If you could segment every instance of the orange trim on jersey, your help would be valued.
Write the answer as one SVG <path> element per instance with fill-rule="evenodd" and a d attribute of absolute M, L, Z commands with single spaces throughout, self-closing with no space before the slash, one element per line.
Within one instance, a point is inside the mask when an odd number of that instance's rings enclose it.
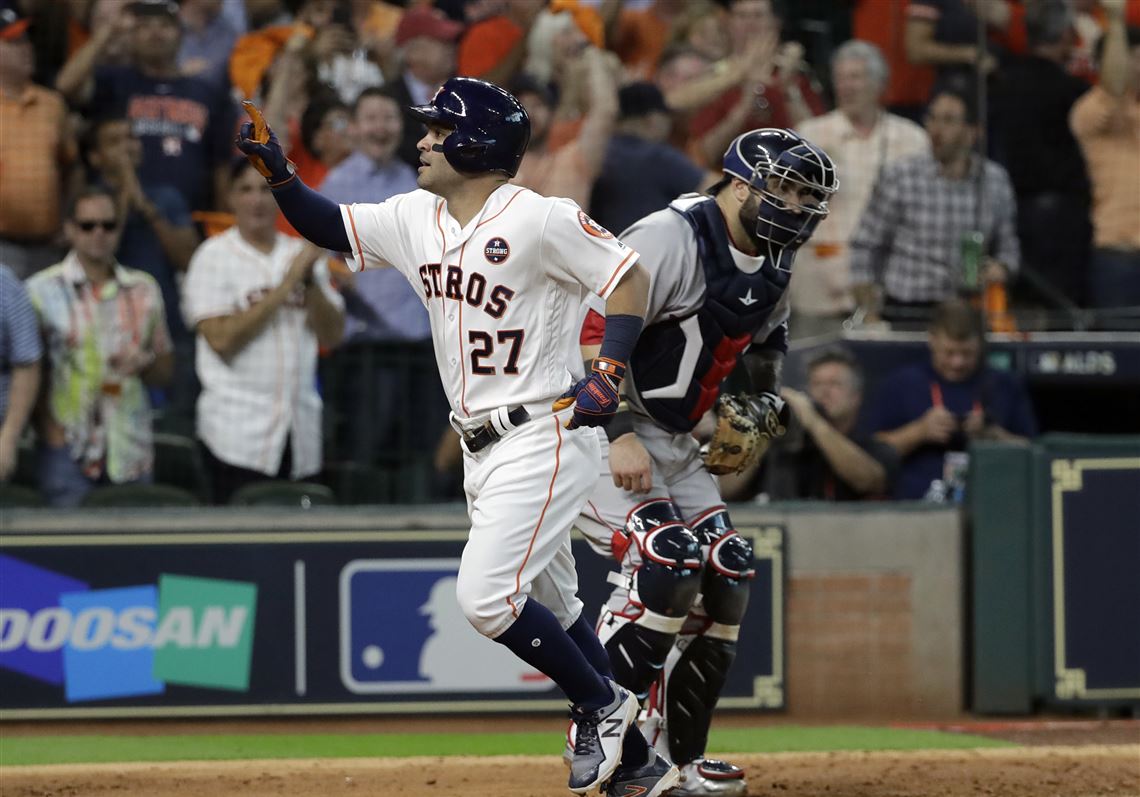
<path fill-rule="evenodd" d="M 555 482 L 560 466 L 560 451 L 562 442 L 561 425 L 557 417 L 553 417 L 555 427 L 558 437 L 555 458 L 555 466 L 548 489 L 548 495 L 540 516 L 532 534 L 526 555 L 516 574 L 516 583 L 514 593 L 518 593 L 521 588 L 521 578 L 522 572 L 526 565 L 533 550 L 534 544 L 548 508 L 552 500 Z M 518 618 L 518 610 L 509 595 L 506 600 L 510 606 L 514 617 Z"/>
<path fill-rule="evenodd" d="M 351 205 L 342 205 L 347 210 L 354 240 L 355 240 L 357 252 L 359 256 L 360 268 L 362 272 L 365 267 L 365 262 L 362 249 L 357 232 Z"/>
<path fill-rule="evenodd" d="M 459 316 L 458 331 L 460 359 L 461 381 L 461 405 L 465 414 L 470 418 L 470 413 L 465 403 L 466 373 L 466 358 L 464 353 L 463 340 L 463 306 L 465 302 L 461 300 L 457 302 L 459 309 Z M 458 265 L 461 273 L 466 244 L 466 240 L 461 247 Z"/>
<path fill-rule="evenodd" d="M 605 285 L 599 293 L 599 296 L 606 298 L 611 285 L 615 279 L 619 276 L 627 262 L 638 253 L 631 251 L 621 262 Z"/>
<path fill-rule="evenodd" d="M 503 208 L 492 216 L 479 222 L 476 227 L 476 229 L 493 220 L 503 213 L 518 196 L 527 189 L 521 188 L 507 201 Z"/>

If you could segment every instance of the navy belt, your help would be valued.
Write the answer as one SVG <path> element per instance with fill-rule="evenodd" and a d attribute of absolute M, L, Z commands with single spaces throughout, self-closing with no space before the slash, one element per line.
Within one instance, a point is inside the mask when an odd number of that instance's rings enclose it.
<path fill-rule="evenodd" d="M 529 412 L 522 406 L 516 406 L 508 411 L 507 418 L 510 426 L 502 431 L 498 430 L 492 420 L 487 420 L 483 426 L 469 432 L 461 432 L 462 437 L 469 452 L 476 453 L 497 441 L 509 431 L 522 425 L 530 420 Z"/>

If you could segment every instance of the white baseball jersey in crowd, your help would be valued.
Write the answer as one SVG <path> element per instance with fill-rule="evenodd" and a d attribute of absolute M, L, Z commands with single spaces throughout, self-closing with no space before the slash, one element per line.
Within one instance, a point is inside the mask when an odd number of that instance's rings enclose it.
<path fill-rule="evenodd" d="M 264 329 L 227 362 L 199 336 L 196 348 L 196 370 L 203 389 L 197 404 L 198 435 L 217 458 L 229 464 L 268 474 L 277 474 L 287 437 L 291 440 L 291 477 L 296 479 L 316 473 L 321 467 L 322 447 L 321 424 L 322 403 L 315 386 L 318 345 L 315 335 L 309 326 L 302 288 L 276 311 Z M 248 308 L 283 281 L 295 256 L 303 249 L 303 240 L 277 234 L 273 250 L 267 254 L 251 246 L 234 227 L 202 244 L 192 258 L 183 288 L 183 312 L 191 328 L 205 319 L 233 314 Z M 331 287 L 326 259 L 320 258 L 314 266 L 314 280 L 328 299 L 340 308 L 344 299 Z"/>
<path fill-rule="evenodd" d="M 458 577 L 457 598 L 468 619 L 484 636 L 495 637 L 511 625 L 531 592 L 567 626 L 576 620 L 582 608 L 576 596 L 577 581 L 569 545 L 569 530 L 596 478 L 600 454 L 594 429 L 562 429 L 568 411 L 552 416 L 551 405 L 583 372 L 577 334 L 582 300 L 589 291 L 606 298 L 639 257 L 568 200 L 544 197 L 509 183 L 492 192 L 481 211 L 463 227 L 448 213 L 444 199 L 421 189 L 380 203 L 340 206 L 355 269 L 393 265 L 407 277 L 428 309 L 437 363 L 457 430 L 472 430 L 490 424 L 503 437 L 475 454 L 465 449 L 465 489 L 472 526 Z M 513 428 L 505 419 L 508 411 L 520 405 L 528 411 L 531 420 Z"/>

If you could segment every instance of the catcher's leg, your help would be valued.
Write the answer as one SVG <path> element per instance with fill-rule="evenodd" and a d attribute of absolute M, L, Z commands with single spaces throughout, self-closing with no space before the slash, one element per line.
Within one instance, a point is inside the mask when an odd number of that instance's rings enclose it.
<path fill-rule="evenodd" d="M 666 742 L 669 755 L 680 766 L 703 760 L 712 714 L 735 656 L 740 624 L 747 606 L 751 579 L 754 575 L 752 545 L 732 529 L 727 513 L 719 508 L 693 526 L 701 542 L 705 564 L 702 573 L 700 603 L 691 614 L 671 651 L 651 696 L 649 725 L 665 732 L 655 741 Z"/>
<path fill-rule="evenodd" d="M 676 508 L 670 500 L 658 497 L 639 505 L 630 512 L 624 531 L 615 532 L 612 548 L 614 555 L 621 563 L 621 573 L 610 573 L 610 579 L 616 586 L 599 618 L 598 635 L 608 653 L 616 681 L 643 698 L 664 663 L 676 635 L 681 629 L 700 587 L 700 549 L 696 537 L 683 523 Z"/>

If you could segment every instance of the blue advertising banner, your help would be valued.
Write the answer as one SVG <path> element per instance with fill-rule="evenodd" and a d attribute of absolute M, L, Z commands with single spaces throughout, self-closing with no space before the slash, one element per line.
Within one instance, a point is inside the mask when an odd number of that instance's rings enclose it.
<path fill-rule="evenodd" d="M 455 602 L 455 584 L 465 531 L 441 529 L 420 531 L 222 532 L 11 534 L 0 538 L 0 719 L 29 718 L 399 712 L 525 711 L 564 708 L 565 702 L 550 680 L 472 630 Z M 784 530 L 777 526 L 740 530 L 752 539 L 757 552 L 757 574 L 737 656 L 721 706 L 780 709 L 784 706 L 783 655 Z M 592 620 L 609 591 L 605 576 L 612 566 L 577 539 L 580 592 Z"/>

